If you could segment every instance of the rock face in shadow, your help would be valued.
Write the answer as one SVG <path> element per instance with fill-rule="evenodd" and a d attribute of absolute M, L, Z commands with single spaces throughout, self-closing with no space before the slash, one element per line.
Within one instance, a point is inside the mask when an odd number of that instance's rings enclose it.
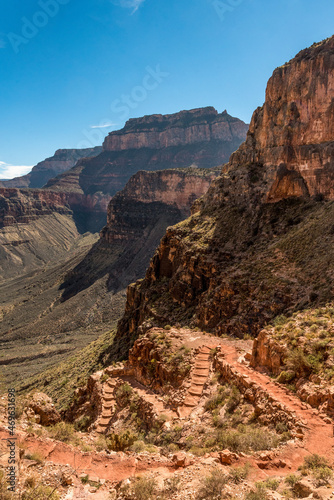
<path fill-rule="evenodd" d="M 101 232 L 101 237 L 109 243 L 124 241 L 133 241 L 147 238 L 151 228 L 155 226 L 159 228 L 160 240 L 166 229 L 166 223 L 168 219 L 170 224 L 174 224 L 190 216 L 191 207 L 194 201 L 202 196 L 207 192 L 212 181 L 219 175 L 221 168 L 211 169 L 190 168 L 172 169 L 155 172 L 140 171 L 129 180 L 124 189 L 115 195 L 108 206 L 108 221 L 106 226 Z M 165 219 L 165 224 L 161 221 Z"/>
<path fill-rule="evenodd" d="M 32 168 L 31 172 L 26 175 L 9 180 L 0 182 L 0 187 L 15 188 L 42 188 L 47 182 L 50 179 L 73 167 L 81 158 L 95 156 L 101 153 L 102 147 L 98 146 L 93 148 L 83 149 L 58 149 L 53 156 L 42 161 Z"/>
<path fill-rule="evenodd" d="M 89 195 L 101 193 L 113 196 L 124 187 L 129 178 L 140 170 L 153 171 L 186 167 L 193 165 L 203 168 L 215 167 L 226 162 L 232 152 L 236 150 L 245 139 L 248 125 L 236 118 L 231 117 L 226 111 L 220 114 L 211 107 L 167 115 L 154 115 L 129 120 L 123 129 L 110 133 L 103 143 L 103 152 L 95 158 L 81 160 L 74 168 L 54 179 L 50 180 L 46 186 L 48 189 L 79 193 Z"/>
<path fill-rule="evenodd" d="M 220 169 L 208 169 L 186 168 L 154 172 L 140 171 L 130 179 L 123 190 L 116 194 L 111 201 L 108 208 L 108 220 L 107 224 L 100 233 L 100 240 L 87 255 L 83 262 L 77 267 L 62 286 L 64 290 L 63 297 L 66 301 L 69 297 L 90 286 L 96 278 L 97 269 L 101 263 L 106 262 L 101 268 L 102 275 L 108 274 L 108 288 L 114 292 L 124 290 L 128 284 L 144 276 L 151 256 L 159 243 L 167 228 L 183 220 L 189 215 L 193 201 L 206 193 L 211 183 L 219 173 Z M 113 255 L 113 262 L 105 257 L 108 253 Z M 96 259 L 98 255 L 102 255 L 100 259 Z"/>
<path fill-rule="evenodd" d="M 303 51 L 287 64 L 275 70 L 268 84 L 265 104 L 254 113 L 246 141 L 223 168 L 222 175 L 215 180 L 204 197 L 194 204 L 193 214 L 187 221 L 168 229 L 150 264 L 144 280 L 129 287 L 125 314 L 119 324 L 118 336 L 124 347 L 136 335 L 151 326 L 177 323 L 203 329 L 218 334 L 232 334 L 240 337 L 246 334 L 256 335 L 265 323 L 281 312 L 303 307 L 311 301 L 322 303 L 332 298 L 332 275 L 334 271 L 333 235 L 334 195 L 333 169 L 334 165 L 334 36 Z"/>

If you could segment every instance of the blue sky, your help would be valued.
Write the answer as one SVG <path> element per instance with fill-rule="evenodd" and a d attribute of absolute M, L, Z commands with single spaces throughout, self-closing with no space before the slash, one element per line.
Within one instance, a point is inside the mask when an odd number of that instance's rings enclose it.
<path fill-rule="evenodd" d="M 0 31 L 0 178 L 21 174 L 30 166 L 53 154 L 56 149 L 83 147 L 99 144 L 108 132 L 122 127 L 128 118 L 155 113 L 172 113 L 180 110 L 211 105 L 249 122 L 254 109 L 263 103 L 266 83 L 275 67 L 284 63 L 302 49 L 333 34 L 334 2 L 330 0 L 279 0 L 148 0 L 24 0 L 1 2 Z"/>

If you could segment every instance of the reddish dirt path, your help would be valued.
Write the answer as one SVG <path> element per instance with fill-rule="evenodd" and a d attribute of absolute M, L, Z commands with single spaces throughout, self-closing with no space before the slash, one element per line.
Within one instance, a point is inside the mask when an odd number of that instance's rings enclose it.
<path fill-rule="evenodd" d="M 235 347 L 229 342 L 221 342 L 222 353 L 226 362 L 236 369 L 239 373 L 247 376 L 269 394 L 272 399 L 282 404 L 289 410 L 293 412 L 305 425 L 305 430 L 304 439 L 297 444 L 286 446 L 279 455 L 280 458 L 290 461 L 293 470 L 298 468 L 301 464 L 305 455 L 316 453 L 327 458 L 330 462 L 334 462 L 334 448 L 333 423 L 326 423 L 320 415 L 318 410 L 314 409 L 309 405 L 303 402 L 286 389 L 280 386 L 267 376 L 237 361 L 240 355 Z"/>
<path fill-rule="evenodd" d="M 101 453 L 87 452 L 83 452 L 78 449 L 64 443 L 44 438 L 27 437 L 26 434 L 17 432 L 19 446 L 24 448 L 28 452 L 32 453 L 37 452 L 42 456 L 44 460 L 60 465 L 69 465 L 78 472 L 76 474 L 85 474 L 107 480 L 114 481 L 120 481 L 145 471 L 158 470 L 172 472 L 175 468 L 173 464 L 167 460 L 163 461 L 161 457 L 157 455 L 156 460 L 153 455 L 147 460 L 143 459 L 137 460 L 134 456 L 130 456 L 124 453 L 116 453 L 109 455 Z M 7 431 L 3 427 L 0 430 L 0 440 L 7 439 L 9 436 Z"/>

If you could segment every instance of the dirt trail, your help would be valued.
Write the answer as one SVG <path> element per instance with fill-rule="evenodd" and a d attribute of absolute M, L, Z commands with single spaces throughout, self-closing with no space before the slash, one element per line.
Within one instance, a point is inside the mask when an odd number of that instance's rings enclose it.
<path fill-rule="evenodd" d="M 297 444 L 285 447 L 280 454 L 279 457 L 290 461 L 293 469 L 297 468 L 303 461 L 303 456 L 315 453 L 324 456 L 330 461 L 334 462 L 334 448 L 333 423 L 326 422 L 328 417 L 320 415 L 318 410 L 303 402 L 296 396 L 283 387 L 274 382 L 270 377 L 255 370 L 238 361 L 240 355 L 235 347 L 226 342 L 222 342 L 221 346 L 225 361 L 235 368 L 239 373 L 247 376 L 269 394 L 272 399 L 282 404 L 289 410 L 293 412 L 305 425 L 304 439 Z"/>
<path fill-rule="evenodd" d="M 296 470 L 302 463 L 305 455 L 316 453 L 325 457 L 334 464 L 334 447 L 333 424 L 328 421 L 328 417 L 319 414 L 319 411 L 300 401 L 297 397 L 275 382 L 268 376 L 248 367 L 241 355 L 250 350 L 250 344 L 245 342 L 213 338 L 199 333 L 197 337 L 184 338 L 186 347 L 194 347 L 198 349 L 188 391 L 184 403 L 178 410 L 179 416 L 171 412 L 172 419 L 185 418 L 198 408 L 204 388 L 208 381 L 211 368 L 210 350 L 219 345 L 223 361 L 241 375 L 246 376 L 261 389 L 267 393 L 271 402 L 283 405 L 285 409 L 295 414 L 297 420 L 303 421 L 304 433 L 303 439 L 297 439 L 292 443 L 273 451 L 275 461 L 280 458 L 284 464 L 279 467 L 279 473 L 284 475 Z M 103 453 L 85 452 L 66 444 L 49 439 L 32 437 L 25 432 L 20 432 L 20 440 L 27 449 L 40 453 L 46 460 L 59 464 L 69 464 L 80 472 L 113 481 L 117 481 L 152 470 L 158 470 L 167 475 L 175 470 L 174 464 L 169 460 L 159 455 L 146 457 L 123 453 L 113 453 L 109 455 Z M 152 404 L 158 414 L 168 412 L 161 397 L 131 377 L 118 377 L 128 383 L 140 396 Z M 103 409 L 99 429 L 104 430 L 113 412 L 115 381 L 110 379 L 104 386 Z M 238 461 L 239 465 L 244 461 L 250 461 L 258 471 L 258 476 L 278 474 L 277 465 L 270 462 L 264 471 L 257 468 L 258 460 L 248 457 Z M 0 430 L 0 439 L 9 436 L 3 426 Z M 203 459 L 196 457 L 195 462 L 199 465 Z"/>
<path fill-rule="evenodd" d="M 88 452 L 83 452 L 73 446 L 60 442 L 45 438 L 30 437 L 26 433 L 18 432 L 17 435 L 20 447 L 31 453 L 37 452 L 42 456 L 44 460 L 61 465 L 69 465 L 80 474 L 85 474 L 107 480 L 114 481 L 119 481 L 143 472 L 153 470 L 167 470 L 171 473 L 175 467 L 173 463 L 163 457 L 157 456 L 150 456 L 148 459 L 143 457 L 139 461 L 133 454 L 119 453 L 111 453 L 109 456 L 104 453 Z M 8 433 L 4 428 L 0 428 L 0 441 L 9 437 Z"/>

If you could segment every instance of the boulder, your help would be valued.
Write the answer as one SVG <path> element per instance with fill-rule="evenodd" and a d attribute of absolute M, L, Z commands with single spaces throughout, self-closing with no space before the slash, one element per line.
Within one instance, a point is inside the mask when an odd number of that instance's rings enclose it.
<path fill-rule="evenodd" d="M 51 398 L 45 394 L 40 392 L 38 392 L 28 395 L 27 400 L 25 411 L 26 414 L 30 419 L 34 414 L 36 422 L 44 426 L 48 426 L 53 425 L 60 422 L 61 418 L 59 413 L 56 409 Z"/>

